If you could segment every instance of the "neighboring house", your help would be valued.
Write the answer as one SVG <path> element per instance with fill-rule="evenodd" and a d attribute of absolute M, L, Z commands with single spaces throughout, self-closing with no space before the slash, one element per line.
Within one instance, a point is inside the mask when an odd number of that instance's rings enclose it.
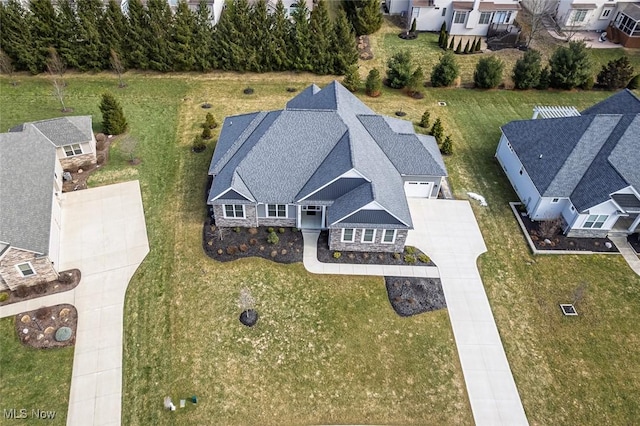
<path fill-rule="evenodd" d="M 406 197 L 437 198 L 446 169 L 434 138 L 415 133 L 411 122 L 376 114 L 336 81 L 321 90 L 315 85 L 310 86 L 288 102 L 284 110 L 244 114 L 226 118 L 208 172 L 213 179 L 208 199 L 217 226 L 230 227 L 282 226 L 303 229 L 329 229 L 329 245 L 331 250 L 349 250 L 402 252 L 408 231 L 412 228 L 412 221 Z"/>
<path fill-rule="evenodd" d="M 286 17 L 290 18 L 297 6 L 302 0 L 282 0 L 285 11 Z M 274 13 L 278 2 L 278 0 L 266 0 L 267 5 L 267 9 L 269 13 Z M 314 0 L 304 0 L 305 5 L 310 12 L 313 10 L 314 4 Z M 253 4 L 257 3 L 257 0 L 250 0 L 248 3 Z"/>
<path fill-rule="evenodd" d="M 565 235 L 580 237 L 603 237 L 609 234 L 629 234 L 640 229 L 640 99 L 629 90 L 624 90 L 579 113 L 574 109 L 562 109 L 555 107 L 537 108 L 537 113 L 544 118 L 510 122 L 502 127 L 502 136 L 495 154 L 532 221 L 562 218 Z"/>
<path fill-rule="evenodd" d="M 64 169 L 76 169 L 90 163 L 96 163 L 95 145 L 90 116 L 76 116 L 22 124 L 0 135 L 0 289 L 14 289 L 20 285 L 33 285 L 43 281 L 49 281 L 56 278 L 58 271 L 60 243 L 62 176 Z"/>
<path fill-rule="evenodd" d="M 488 1 L 484 0 L 464 1 L 438 0 L 385 0 L 386 7 L 392 15 L 399 14 L 407 17 L 407 24 L 411 26 L 412 20 L 416 19 L 416 30 L 421 31 L 439 31 L 443 22 L 445 22 L 450 35 L 486 36 L 513 29 L 514 21 L 520 8 L 519 2 L 512 0 L 498 0 Z"/>

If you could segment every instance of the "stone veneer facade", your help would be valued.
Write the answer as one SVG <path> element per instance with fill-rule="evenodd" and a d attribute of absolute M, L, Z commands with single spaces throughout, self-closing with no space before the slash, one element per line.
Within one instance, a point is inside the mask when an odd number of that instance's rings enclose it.
<path fill-rule="evenodd" d="M 97 163 L 97 159 L 95 153 L 88 153 L 86 154 L 82 154 L 70 157 L 64 157 L 59 159 L 63 169 L 68 170 L 76 171 L 80 168 L 86 167 Z"/>
<path fill-rule="evenodd" d="M 373 243 L 365 243 L 361 242 L 363 229 L 356 228 L 354 242 L 341 242 L 342 234 L 342 229 L 329 229 L 329 249 L 333 251 L 354 251 L 377 252 L 382 252 L 403 253 L 408 231 L 403 229 L 397 229 L 395 242 L 391 244 L 381 242 L 383 231 L 382 229 L 377 229 Z"/>
<path fill-rule="evenodd" d="M 14 248 L 9 248 L 7 252 L 0 261 L 0 276 L 3 282 L 1 286 L 12 290 L 21 285 L 31 286 L 43 281 L 52 281 L 58 278 L 58 275 L 47 256 L 41 256 L 31 252 Z M 29 262 L 36 274 L 28 277 L 23 277 L 16 265 Z"/>
<path fill-rule="evenodd" d="M 257 226 L 257 215 L 256 206 L 251 204 L 245 204 L 245 218 L 224 218 L 224 209 L 223 205 L 213 205 L 213 213 L 216 226 L 221 227 L 253 227 Z"/>
<path fill-rule="evenodd" d="M 610 230 L 606 229 L 572 229 L 565 235 L 568 237 L 591 238 L 606 238 Z"/>

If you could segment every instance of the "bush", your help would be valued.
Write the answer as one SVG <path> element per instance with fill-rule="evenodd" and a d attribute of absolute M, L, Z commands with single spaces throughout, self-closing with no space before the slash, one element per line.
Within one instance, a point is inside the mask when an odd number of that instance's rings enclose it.
<path fill-rule="evenodd" d="M 412 264 L 416 263 L 416 256 L 412 254 L 408 254 L 404 256 L 404 261 L 405 263 Z"/>
<path fill-rule="evenodd" d="M 431 83 L 433 87 L 443 87 L 450 86 L 458 76 L 459 68 L 452 53 L 446 53 L 441 56 L 439 63 L 433 68 L 431 75 Z"/>
<path fill-rule="evenodd" d="M 382 83 L 379 71 L 375 68 L 369 71 L 365 84 L 366 95 L 373 97 L 376 97 L 380 95 L 382 86 Z"/>
<path fill-rule="evenodd" d="M 607 65 L 602 67 L 602 69 L 597 77 L 598 84 L 610 90 L 618 89 L 626 87 L 633 75 L 634 70 L 629 61 L 628 56 L 623 56 L 617 59 L 609 61 Z"/>
<path fill-rule="evenodd" d="M 0 302 L 4 302 L 4 301 L 8 300 L 9 296 L 9 294 L 5 292 L 1 293 L 0 294 Z"/>
<path fill-rule="evenodd" d="M 23 298 L 28 296 L 31 293 L 29 288 L 23 284 L 18 286 L 13 290 L 17 297 Z"/>
<path fill-rule="evenodd" d="M 204 127 L 208 127 L 211 129 L 215 128 L 219 125 L 218 124 L 214 117 L 211 113 L 207 113 L 206 116 L 205 122 L 203 126 Z"/>
<path fill-rule="evenodd" d="M 550 69 L 550 87 L 568 90 L 583 86 L 588 80 L 593 78 L 591 74 L 591 64 L 589 52 L 584 41 L 571 41 L 567 47 L 561 46 L 556 49 L 549 61 Z"/>
<path fill-rule="evenodd" d="M 455 35 L 451 40 L 448 47 L 448 50 L 453 50 L 455 45 Z"/>
<path fill-rule="evenodd" d="M 415 33 L 416 29 L 416 18 L 413 18 L 412 23 L 410 29 L 410 33 Z"/>
<path fill-rule="evenodd" d="M 523 57 L 518 59 L 513 69 L 512 78 L 516 89 L 524 90 L 534 88 L 539 86 L 542 69 L 541 60 L 541 55 L 536 49 L 530 49 L 525 52 Z"/>
<path fill-rule="evenodd" d="M 453 153 L 453 146 L 451 138 L 448 134 L 442 144 L 441 151 L 441 153 L 445 155 L 452 155 Z"/>
<path fill-rule="evenodd" d="M 419 261 L 423 263 L 428 263 L 431 261 L 430 257 L 423 253 L 420 253 L 418 256 Z"/>
<path fill-rule="evenodd" d="M 202 131 L 201 136 L 202 139 L 211 139 L 212 135 L 211 129 L 207 126 L 205 126 Z"/>
<path fill-rule="evenodd" d="M 279 229 L 278 227 L 278 233 L 282 234 L 285 233 L 285 228 L 280 227 Z"/>
<path fill-rule="evenodd" d="M 463 52 L 464 54 L 468 54 L 469 53 L 471 48 L 470 44 L 470 40 L 468 39 L 465 45 Z"/>
<path fill-rule="evenodd" d="M 62 284 L 71 284 L 73 281 L 73 274 L 70 272 L 65 272 L 58 275 L 58 282 Z"/>
<path fill-rule="evenodd" d="M 546 68 L 543 68 L 540 74 L 540 79 L 538 84 L 535 89 L 541 90 L 545 90 L 549 88 L 550 86 L 550 72 L 549 67 L 544 67 Z"/>
<path fill-rule="evenodd" d="M 401 258 L 401 254 L 399 253 L 393 253 L 393 258 L 397 260 L 399 260 Z"/>
<path fill-rule="evenodd" d="M 421 89 L 424 84 L 424 74 L 421 67 L 419 65 L 412 74 L 410 79 L 408 82 L 407 87 L 410 94 L 417 94 L 421 93 Z"/>
<path fill-rule="evenodd" d="M 48 283 L 45 281 L 41 281 L 31 287 L 36 294 L 43 294 L 47 291 Z"/>
<path fill-rule="evenodd" d="M 347 72 L 343 81 L 343 86 L 347 88 L 350 92 L 355 92 L 360 88 L 361 81 L 357 65 L 351 65 L 347 70 Z"/>
<path fill-rule="evenodd" d="M 206 144 L 202 136 L 198 134 L 194 139 L 192 143 L 192 150 L 196 152 L 202 152 L 205 148 L 206 150 Z"/>
<path fill-rule="evenodd" d="M 474 82 L 477 88 L 488 89 L 497 87 L 501 83 L 504 64 L 501 60 L 494 56 L 479 59 L 474 74 Z"/>
<path fill-rule="evenodd" d="M 333 254 L 333 258 L 335 259 L 339 259 L 341 256 L 342 255 L 341 252 L 337 251 L 336 250 Z"/>
<path fill-rule="evenodd" d="M 428 128 L 430 123 L 430 113 L 427 109 L 423 114 L 419 123 L 419 126 L 423 128 Z"/>
<path fill-rule="evenodd" d="M 412 246 L 405 246 L 405 250 L 404 250 L 406 254 L 415 254 L 416 252 L 416 248 Z"/>
<path fill-rule="evenodd" d="M 274 244 L 274 245 L 279 243 L 279 239 L 278 235 L 274 232 L 270 232 L 267 238 L 267 242 L 270 244 Z"/>
<path fill-rule="evenodd" d="M 640 88 L 640 74 L 637 75 L 631 79 L 627 86 L 628 89 L 633 90 Z"/>
<path fill-rule="evenodd" d="M 275 231 L 273 227 L 269 227 L 268 229 L 267 227 L 267 232 L 269 233 L 273 233 Z"/>
<path fill-rule="evenodd" d="M 229 255 L 233 255 L 237 253 L 238 249 L 238 247 L 234 246 L 228 246 L 226 250 L 226 253 Z"/>
<path fill-rule="evenodd" d="M 117 101 L 114 96 L 109 93 L 103 93 L 99 108 L 103 117 L 103 130 L 105 134 L 118 135 L 124 133 L 126 130 L 128 125 L 122 109 L 120 105 Z"/>
<path fill-rule="evenodd" d="M 387 71 L 387 78 L 389 86 L 393 88 L 400 89 L 406 87 L 410 80 L 412 75 L 411 56 L 408 50 L 404 50 L 399 52 L 398 52 L 392 56 L 387 63 L 388 68 Z"/>
<path fill-rule="evenodd" d="M 254 238 L 253 238 L 249 240 L 249 244 L 253 246 L 257 244 L 258 242 L 258 240 Z"/>
<path fill-rule="evenodd" d="M 51 308 L 49 307 L 41 307 L 35 311 L 34 317 L 39 320 L 42 321 L 50 317 L 51 313 Z"/>
<path fill-rule="evenodd" d="M 462 40 L 459 40 L 459 41 L 455 50 L 456 55 L 457 54 L 461 54 L 462 52 Z"/>
<path fill-rule="evenodd" d="M 234 232 L 239 233 L 241 232 L 241 228 L 239 227 L 234 227 Z"/>
<path fill-rule="evenodd" d="M 444 134 L 444 130 L 440 120 L 440 118 L 437 118 L 434 123 L 431 129 L 431 135 L 435 138 L 438 145 L 442 143 Z"/>
<path fill-rule="evenodd" d="M 239 250 L 242 252 L 246 252 L 248 250 L 248 246 L 246 244 L 242 244 L 239 246 Z"/>

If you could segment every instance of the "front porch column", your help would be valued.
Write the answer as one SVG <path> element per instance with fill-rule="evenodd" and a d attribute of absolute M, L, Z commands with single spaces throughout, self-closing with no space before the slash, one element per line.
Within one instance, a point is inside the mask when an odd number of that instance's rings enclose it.
<path fill-rule="evenodd" d="M 326 206 L 324 205 L 322 206 L 321 219 L 321 229 L 323 229 L 327 227 L 325 221 L 326 210 Z"/>
<path fill-rule="evenodd" d="M 629 233 L 633 233 L 640 223 L 640 214 L 638 214 L 638 215 L 631 225 L 628 229 Z"/>

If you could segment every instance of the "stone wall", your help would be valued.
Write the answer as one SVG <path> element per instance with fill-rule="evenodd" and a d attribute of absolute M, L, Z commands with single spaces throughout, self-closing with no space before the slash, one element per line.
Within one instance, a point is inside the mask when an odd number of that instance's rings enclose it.
<path fill-rule="evenodd" d="M 89 165 L 96 164 L 97 160 L 94 153 L 88 153 L 70 157 L 60 158 L 60 162 L 64 170 L 70 170 L 75 171 L 80 168 L 86 167 Z"/>
<path fill-rule="evenodd" d="M 295 218 L 268 218 L 258 218 L 259 226 L 278 227 L 285 227 L 295 228 L 297 224 Z"/>
<path fill-rule="evenodd" d="M 389 244 L 381 243 L 381 239 L 383 233 L 381 229 L 377 230 L 373 243 L 361 243 L 363 229 L 355 229 L 355 238 L 353 243 L 345 242 L 341 242 L 342 233 L 342 229 L 329 229 L 329 249 L 333 251 L 353 251 L 402 253 L 403 252 L 408 232 L 407 230 L 397 230 L 394 244 Z"/>
<path fill-rule="evenodd" d="M 590 238 L 604 238 L 608 236 L 609 230 L 605 229 L 571 229 L 566 235 L 567 237 Z"/>
<path fill-rule="evenodd" d="M 21 285 L 31 286 L 43 281 L 52 281 L 57 279 L 58 275 L 54 269 L 48 257 L 44 256 L 39 256 L 34 253 L 9 247 L 8 251 L 0 261 L 0 273 L 7 287 L 12 290 Z M 21 273 L 15 266 L 26 262 L 30 262 L 36 274 L 28 277 L 23 277 Z"/>
<path fill-rule="evenodd" d="M 216 226 L 221 227 L 255 227 L 257 222 L 257 214 L 255 205 L 245 204 L 245 219 L 235 218 L 225 218 L 223 205 L 216 205 L 212 206 Z"/>

